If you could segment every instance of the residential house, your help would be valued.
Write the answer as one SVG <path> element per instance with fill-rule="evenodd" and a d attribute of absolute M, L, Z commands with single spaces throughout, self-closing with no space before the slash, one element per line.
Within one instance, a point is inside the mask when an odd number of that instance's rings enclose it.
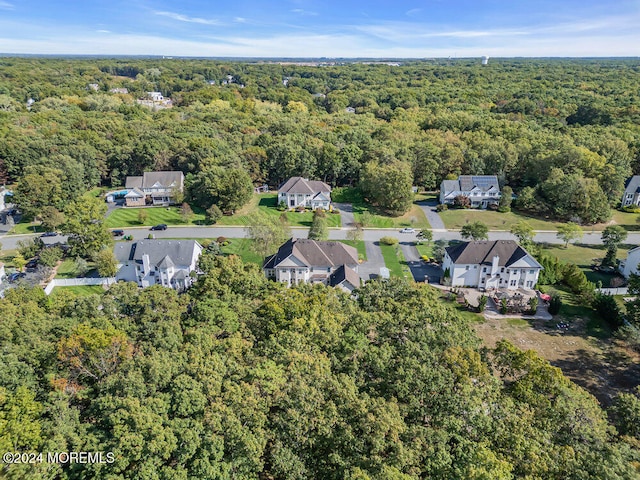
<path fill-rule="evenodd" d="M 360 283 L 356 280 L 358 265 L 358 254 L 356 249 L 340 242 L 303 239 L 290 239 L 281 246 L 277 253 L 267 258 L 263 265 L 263 270 L 266 276 L 289 285 L 295 285 L 301 283 L 322 283 L 328 285 L 337 285 L 348 290 L 359 287 Z"/>
<path fill-rule="evenodd" d="M 310 180 L 300 177 L 292 177 L 279 187 L 278 192 L 278 203 L 284 202 L 288 208 L 304 207 L 314 209 L 321 208 L 326 210 L 330 209 L 331 199 L 330 195 L 331 191 L 331 187 L 322 181 L 316 181 Z"/>
<path fill-rule="evenodd" d="M 0 285 L 2 284 L 5 277 L 6 276 L 4 264 L 1 261 L 0 264 Z"/>
<path fill-rule="evenodd" d="M 455 198 L 460 195 L 468 197 L 472 208 L 486 208 L 491 204 L 498 204 L 501 195 L 500 189 L 496 175 L 460 175 L 457 180 L 446 180 L 442 181 L 440 189 L 440 204 L 452 204 Z"/>
<path fill-rule="evenodd" d="M 479 241 L 465 242 L 446 248 L 443 262 L 444 278 L 445 283 L 454 286 L 478 287 L 490 289 L 495 288 L 518 289 L 533 289 L 537 282 L 542 267 L 527 251 L 512 240 L 498 240 L 496 241 Z"/>
<path fill-rule="evenodd" d="M 5 209 L 5 196 L 9 195 L 10 196 L 13 194 L 7 190 L 4 186 L 0 186 L 0 211 Z"/>
<path fill-rule="evenodd" d="M 99 84 L 95 83 L 90 83 L 89 85 L 88 83 L 87 89 L 94 90 L 94 91 L 98 91 L 99 89 Z"/>
<path fill-rule="evenodd" d="M 110 88 L 110 93 L 119 94 L 128 94 L 128 89 L 126 88 L 112 88 L 111 90 Z"/>
<path fill-rule="evenodd" d="M 160 172 L 146 172 L 141 176 L 130 176 L 126 178 L 125 188 L 129 191 L 125 196 L 126 206 L 143 206 L 147 204 L 166 206 L 175 203 L 175 193 L 184 191 L 184 176 L 182 172 L 178 171 L 162 171 Z"/>
<path fill-rule="evenodd" d="M 141 240 L 132 243 L 128 242 L 117 243 L 114 251 L 118 264 L 117 280 L 136 282 L 141 287 L 147 287 L 153 285 L 160 285 L 180 291 L 186 290 L 195 280 L 192 276 L 192 272 L 197 272 L 197 262 L 202 252 L 202 247 L 196 240 Z"/>
<path fill-rule="evenodd" d="M 164 98 L 161 92 L 146 92 L 148 98 L 153 101 L 156 102 L 160 102 L 164 101 Z"/>
<path fill-rule="evenodd" d="M 622 198 L 621 202 L 621 206 L 623 207 L 631 205 L 640 205 L 640 175 L 635 175 L 626 180 L 625 189 Z"/>
<path fill-rule="evenodd" d="M 636 274 L 640 273 L 638 267 L 640 263 L 640 247 L 636 247 L 628 251 L 627 259 L 620 261 L 618 268 L 620 272 L 624 277 L 628 279 L 631 273 Z"/>

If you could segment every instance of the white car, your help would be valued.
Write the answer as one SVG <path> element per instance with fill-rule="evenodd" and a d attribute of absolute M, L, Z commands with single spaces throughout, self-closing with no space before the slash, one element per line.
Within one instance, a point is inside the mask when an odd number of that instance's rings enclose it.
<path fill-rule="evenodd" d="M 401 231 L 400 229 L 400 233 L 414 233 L 417 231 L 413 228 L 408 228 L 408 227 L 407 228 L 403 228 Z"/>

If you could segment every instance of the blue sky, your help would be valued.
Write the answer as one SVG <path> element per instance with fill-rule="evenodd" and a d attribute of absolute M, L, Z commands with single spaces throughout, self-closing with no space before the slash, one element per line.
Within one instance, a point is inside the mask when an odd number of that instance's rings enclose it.
<path fill-rule="evenodd" d="M 165 0 L 0 0 L 0 53 L 157 55 L 189 56 L 320 57 L 464 57 L 486 55 L 496 57 L 529 56 L 640 56 L 640 0 L 438 0 L 415 1 L 345 0 L 282 0 L 277 2 L 233 0 L 185 0 L 180 2 Z"/>

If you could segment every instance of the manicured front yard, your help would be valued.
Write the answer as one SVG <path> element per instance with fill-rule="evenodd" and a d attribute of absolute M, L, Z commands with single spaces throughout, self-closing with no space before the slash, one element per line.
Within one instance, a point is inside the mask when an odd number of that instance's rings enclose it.
<path fill-rule="evenodd" d="M 29 220 L 29 221 L 20 222 L 14 226 L 14 228 L 8 233 L 11 235 L 27 234 L 40 233 L 46 230 L 40 225 L 40 221 L 33 221 Z"/>
<path fill-rule="evenodd" d="M 254 239 L 239 238 L 237 239 L 228 239 L 228 245 L 222 247 L 222 252 L 226 254 L 232 254 L 240 256 L 244 262 L 258 264 L 261 268 L 263 261 L 262 257 L 253 250 Z"/>
<path fill-rule="evenodd" d="M 414 204 L 408 212 L 402 216 L 394 217 L 385 214 L 365 202 L 358 189 L 349 187 L 344 187 L 336 190 L 335 194 L 331 194 L 334 202 L 352 204 L 355 220 L 364 224 L 364 228 L 394 228 L 413 227 L 417 229 L 429 228 L 430 226 L 422 210 L 419 206 Z M 418 198 L 421 200 L 427 198 L 423 195 Z M 366 211 L 369 215 L 364 216 Z"/>
<path fill-rule="evenodd" d="M 86 285 L 84 286 L 55 287 L 52 291 L 50 295 L 54 296 L 57 294 L 64 292 L 69 292 L 73 293 L 78 296 L 86 296 L 96 294 L 100 295 L 100 294 L 104 293 L 104 288 L 100 285 Z"/>
<path fill-rule="evenodd" d="M 75 259 L 69 258 L 65 258 L 62 262 L 57 269 L 55 278 L 62 279 L 71 278 L 75 278 L 79 277 L 79 273 L 77 270 Z M 94 266 L 93 262 L 88 262 L 89 269 L 92 269 Z"/>
<path fill-rule="evenodd" d="M 142 226 L 150 226 L 160 224 L 175 225 L 204 224 L 205 216 L 203 210 L 193 207 L 194 214 L 191 222 L 185 223 L 181 216 L 179 207 L 146 207 L 144 208 L 119 208 L 113 211 L 106 219 L 106 226 L 109 228 L 119 228 Z M 138 221 L 138 217 L 140 210 L 144 210 L 147 214 L 147 218 L 143 224 Z"/>
<path fill-rule="evenodd" d="M 496 211 L 473 209 L 449 209 L 439 213 L 447 229 L 454 229 L 459 230 L 466 224 L 472 222 L 479 221 L 487 225 L 490 230 L 504 230 L 509 231 L 513 225 L 521 221 L 525 221 L 531 225 L 534 230 L 556 230 L 562 223 L 529 216 L 520 213 L 512 212 L 501 213 Z"/>
<path fill-rule="evenodd" d="M 247 205 L 233 215 L 223 217 L 215 224 L 222 226 L 245 226 L 250 224 L 250 215 L 259 211 L 271 217 L 279 218 L 284 213 L 290 226 L 311 227 L 313 216 L 313 211 L 300 212 L 280 211 L 277 208 L 277 193 L 266 193 L 264 194 L 255 194 Z M 340 215 L 327 212 L 327 218 L 328 228 L 341 226 Z"/>

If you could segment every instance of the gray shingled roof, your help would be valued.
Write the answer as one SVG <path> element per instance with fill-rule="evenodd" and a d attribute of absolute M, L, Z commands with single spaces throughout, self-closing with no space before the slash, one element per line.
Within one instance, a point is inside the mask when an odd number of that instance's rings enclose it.
<path fill-rule="evenodd" d="M 356 271 L 346 265 L 342 265 L 337 269 L 333 272 L 329 278 L 329 286 L 336 286 L 346 281 L 353 285 L 353 286 L 357 288 L 361 286 L 361 281 L 360 277 Z"/>
<path fill-rule="evenodd" d="M 478 187 L 481 191 L 486 192 L 492 187 L 499 189 L 499 185 L 498 183 L 497 176 L 493 175 L 480 175 L 476 176 L 466 175 L 461 175 L 458 180 L 459 180 L 461 191 L 470 191 L 473 187 Z"/>
<path fill-rule="evenodd" d="M 625 184 L 625 194 L 632 193 L 636 193 L 640 192 L 640 175 L 634 175 L 627 180 Z"/>
<path fill-rule="evenodd" d="M 494 256 L 499 256 L 499 267 L 507 267 L 524 257 L 528 254 L 533 259 L 530 254 L 513 240 L 498 240 L 496 241 L 482 241 L 464 242 L 457 245 L 446 248 L 447 253 L 454 263 L 461 264 L 482 264 L 491 265 Z M 536 262 L 539 267 L 540 265 Z"/>
<path fill-rule="evenodd" d="M 126 176 L 125 188 L 129 189 L 138 188 L 138 189 L 142 188 L 143 181 L 143 177 L 141 176 L 128 176 L 127 178 Z"/>
<path fill-rule="evenodd" d="M 161 171 L 159 172 L 144 172 L 142 176 L 130 176 L 126 178 L 125 188 L 131 189 L 136 188 L 150 188 L 157 183 L 163 187 L 168 188 L 172 186 L 172 184 L 176 187 L 183 187 L 183 173 L 180 171 Z"/>
<path fill-rule="evenodd" d="M 450 192 L 456 191 L 460 191 L 460 184 L 458 180 L 443 180 L 441 188 L 445 193 Z"/>
<path fill-rule="evenodd" d="M 114 249 L 115 256 L 119 263 L 123 264 L 129 261 L 142 262 L 142 257 L 145 253 L 149 255 L 150 264 L 160 266 L 161 261 L 167 262 L 167 256 L 174 265 L 189 265 L 193 257 L 194 251 L 198 242 L 194 240 L 141 240 L 133 243 L 123 242 L 117 243 Z"/>
<path fill-rule="evenodd" d="M 281 246 L 276 254 L 266 259 L 263 268 L 274 268 L 291 255 L 293 255 L 310 267 L 333 267 L 345 264 L 348 265 L 358 265 L 358 257 L 357 250 L 353 247 L 344 244 L 340 242 L 324 241 L 319 241 L 304 239 L 289 239 L 286 243 Z"/>
<path fill-rule="evenodd" d="M 320 192 L 331 192 L 331 187 L 325 183 L 320 181 L 307 180 L 301 177 L 292 177 L 278 188 L 278 193 L 305 194 L 316 194 Z"/>

